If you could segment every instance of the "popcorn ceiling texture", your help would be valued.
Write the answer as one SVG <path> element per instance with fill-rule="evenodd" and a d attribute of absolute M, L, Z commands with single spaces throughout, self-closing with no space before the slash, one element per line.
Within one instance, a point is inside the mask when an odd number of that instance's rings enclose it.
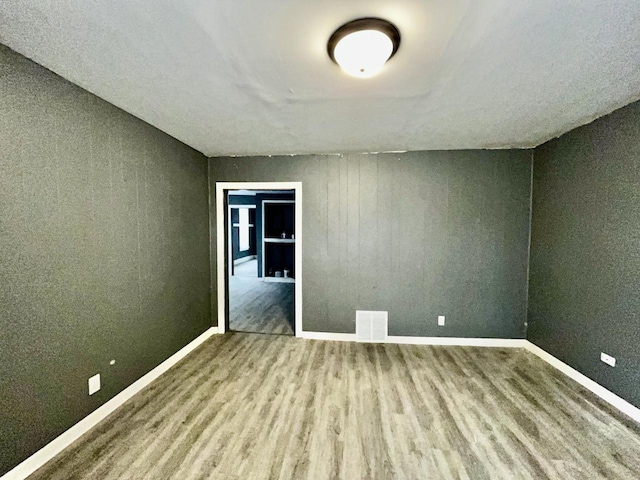
<path fill-rule="evenodd" d="M 477 2 L 454 0 L 446 2 L 379 1 L 248 0 L 244 1 L 176 0 L 98 1 L 3 0 L 0 4 L 0 41 L 83 87 L 210 156 L 531 147 L 629 103 L 640 96 L 640 2 L 633 0 L 530 1 L 496 0 Z M 387 18 L 399 27 L 403 38 L 400 50 L 380 76 L 366 81 L 346 77 L 326 55 L 326 41 L 334 29 L 350 19 L 371 15 Z"/>

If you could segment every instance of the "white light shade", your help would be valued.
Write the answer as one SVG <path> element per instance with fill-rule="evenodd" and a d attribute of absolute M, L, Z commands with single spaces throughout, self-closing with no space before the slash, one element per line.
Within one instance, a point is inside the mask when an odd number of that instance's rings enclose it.
<path fill-rule="evenodd" d="M 380 72 L 386 62 L 392 54 L 394 46 L 392 40 L 383 32 L 376 30 L 360 30 L 347 35 L 338 41 L 333 52 L 335 60 L 342 69 L 347 73 L 355 77 L 366 78 L 371 77 Z"/>

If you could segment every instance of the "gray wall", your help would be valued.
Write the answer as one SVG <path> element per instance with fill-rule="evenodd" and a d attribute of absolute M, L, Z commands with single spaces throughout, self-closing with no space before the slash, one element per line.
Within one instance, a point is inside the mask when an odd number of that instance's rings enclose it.
<path fill-rule="evenodd" d="M 238 158 L 212 158 L 209 165 L 211 197 L 214 205 L 216 181 L 301 181 L 303 185 L 303 329 L 309 331 L 354 332 L 355 309 L 389 310 L 390 335 L 524 338 L 526 315 L 526 292 L 530 211 L 531 151 L 456 151 L 368 155 Z M 211 212 L 212 240 L 215 246 L 215 204 Z M 438 314 L 446 315 L 447 326 L 437 327 Z M 215 269 L 215 248 L 211 263 Z"/>
<path fill-rule="evenodd" d="M 635 103 L 539 147 L 535 151 L 528 339 L 545 350 L 640 408 L 640 187 L 640 103 Z M 600 352 L 605 352 L 617 358 L 618 364 L 614 369 L 599 361 Z"/>
<path fill-rule="evenodd" d="M 0 45 L 0 433 L 0 476 L 188 343 L 210 326 L 207 158 L 165 134 Z M 102 390 L 89 398 L 86 379 L 96 373 L 102 374 Z"/>

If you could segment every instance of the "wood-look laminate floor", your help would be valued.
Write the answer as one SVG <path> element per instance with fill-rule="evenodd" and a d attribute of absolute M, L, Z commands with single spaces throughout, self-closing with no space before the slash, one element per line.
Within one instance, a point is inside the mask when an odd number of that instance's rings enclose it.
<path fill-rule="evenodd" d="M 640 479 L 640 433 L 636 423 L 612 413 L 599 399 L 528 352 L 518 349 L 364 344 L 302 340 L 290 337 L 233 333 L 215 336 L 34 475 L 33 479 L 63 480 L 76 479 L 427 479 Z"/>
<path fill-rule="evenodd" d="M 232 331 L 290 335 L 294 335 L 294 295 L 295 285 L 287 283 L 276 283 L 264 282 L 257 277 L 231 276 L 229 287 L 229 326 Z"/>

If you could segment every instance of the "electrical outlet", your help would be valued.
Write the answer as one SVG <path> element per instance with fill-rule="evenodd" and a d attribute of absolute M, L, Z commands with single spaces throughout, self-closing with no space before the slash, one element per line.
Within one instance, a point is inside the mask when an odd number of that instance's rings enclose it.
<path fill-rule="evenodd" d="M 440 326 L 444 326 L 445 324 L 445 316 L 441 315 L 439 315 L 438 318 L 438 325 Z"/>
<path fill-rule="evenodd" d="M 616 361 L 617 360 L 613 357 L 604 353 L 605 352 L 601 352 L 601 358 L 600 356 L 601 361 L 611 366 L 611 367 L 615 367 Z"/>
<path fill-rule="evenodd" d="M 100 374 L 97 374 L 89 378 L 88 383 L 89 391 L 89 395 L 93 395 L 95 393 L 100 390 L 101 386 L 100 381 Z"/>

